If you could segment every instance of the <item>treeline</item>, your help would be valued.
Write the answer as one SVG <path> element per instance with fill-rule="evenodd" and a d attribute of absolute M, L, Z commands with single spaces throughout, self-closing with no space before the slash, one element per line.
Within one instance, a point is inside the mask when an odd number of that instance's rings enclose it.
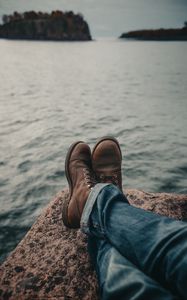
<path fill-rule="evenodd" d="M 50 12 L 52 13 L 40 12 L 42 11 L 37 12 L 33 11 L 23 12 L 25 13 L 20 13 L 16 11 L 13 14 L 9 15 L 4 14 L 2 18 L 3 24 L 8 24 L 6 23 L 12 22 L 24 20 L 36 20 L 59 19 L 71 19 L 73 18 L 79 22 L 83 21 L 84 19 L 82 15 L 83 14 L 77 13 L 79 14 L 75 14 L 71 11 L 65 12 L 59 11 L 61 10 L 58 10 L 54 11 Z"/>
<path fill-rule="evenodd" d="M 121 38 L 125 38 L 142 40 L 169 41 L 186 41 L 187 39 L 187 22 L 184 22 L 184 26 L 182 28 L 178 28 L 164 29 L 165 28 L 157 29 L 152 29 L 140 30 L 132 31 L 125 33 L 124 33 L 119 37 Z"/>
<path fill-rule="evenodd" d="M 0 27 L 0 38 L 13 39 L 19 39 L 42 40 L 47 40 L 70 41 L 74 41 L 79 40 L 86 41 L 92 39 L 88 25 L 81 14 L 74 14 L 72 11 L 64 12 L 57 10 L 50 13 L 30 11 L 22 13 L 15 12 L 10 15 L 3 15 L 3 23 Z"/>

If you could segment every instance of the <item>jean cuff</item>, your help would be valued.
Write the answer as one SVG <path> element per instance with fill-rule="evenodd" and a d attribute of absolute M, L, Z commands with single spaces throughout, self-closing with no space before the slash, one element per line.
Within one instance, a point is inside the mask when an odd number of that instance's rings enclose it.
<path fill-rule="evenodd" d="M 97 183 L 92 189 L 89 195 L 85 205 L 82 213 L 80 225 L 81 229 L 81 231 L 87 234 L 91 233 L 90 232 L 89 227 L 89 221 L 92 210 L 95 203 L 100 192 L 105 186 L 109 185 L 109 183 Z"/>

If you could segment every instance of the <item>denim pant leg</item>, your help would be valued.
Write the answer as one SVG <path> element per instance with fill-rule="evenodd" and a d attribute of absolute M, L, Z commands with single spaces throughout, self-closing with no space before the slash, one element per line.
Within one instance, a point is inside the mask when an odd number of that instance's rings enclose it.
<path fill-rule="evenodd" d="M 153 300 L 176 300 L 177 298 L 173 296 L 170 292 L 165 289 L 158 283 L 154 280 L 149 277 L 142 272 L 134 265 L 130 262 L 123 256 L 110 244 L 104 239 L 101 239 L 96 237 L 90 236 L 89 239 L 89 252 L 94 263 L 96 270 L 98 278 L 100 288 L 101 300 L 144 300 L 148 299 Z"/>
<path fill-rule="evenodd" d="M 173 292 L 178 294 L 183 299 L 187 299 L 187 286 L 186 282 L 187 274 L 187 223 L 178 221 L 136 208 L 130 205 L 125 197 L 118 188 L 112 185 L 102 186 L 97 184 L 87 202 L 83 213 L 81 222 L 83 231 L 98 238 L 104 238 L 123 256 L 143 272 L 154 279 Z M 90 214 L 87 213 L 89 208 L 91 209 Z M 90 206 L 90 199 L 93 201 Z M 95 196 L 93 197 L 94 192 Z"/>

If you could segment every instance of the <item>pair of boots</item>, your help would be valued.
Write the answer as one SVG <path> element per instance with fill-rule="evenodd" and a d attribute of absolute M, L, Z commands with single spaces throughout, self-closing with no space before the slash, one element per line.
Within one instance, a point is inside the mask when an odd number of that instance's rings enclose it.
<path fill-rule="evenodd" d="M 115 138 L 111 137 L 104 137 L 98 141 L 91 153 L 90 147 L 85 143 L 80 141 L 73 144 L 70 148 L 67 154 L 65 164 L 65 171 L 69 186 L 69 198 L 63 203 L 62 214 L 62 218 L 64 225 L 70 228 L 80 228 L 80 221 L 83 210 L 89 194 L 92 188 L 98 183 L 109 183 L 114 184 L 119 187 L 120 190 L 122 190 L 122 183 L 121 168 L 122 156 L 120 147 L 118 142 Z"/>

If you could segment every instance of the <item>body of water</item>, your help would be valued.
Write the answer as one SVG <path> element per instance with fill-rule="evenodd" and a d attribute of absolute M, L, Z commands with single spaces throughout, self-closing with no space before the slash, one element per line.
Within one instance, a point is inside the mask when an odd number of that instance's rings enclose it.
<path fill-rule="evenodd" d="M 76 140 L 85 140 L 92 148 L 98 137 L 105 135 L 112 135 L 118 138 L 122 148 L 123 158 L 123 183 L 125 188 L 134 188 L 154 192 L 166 192 L 187 193 L 187 54 L 187 42 L 148 42 L 128 41 L 113 39 L 100 39 L 92 42 L 78 42 L 72 43 L 52 42 L 16 41 L 0 40 L 0 55 L 1 59 L 0 78 L 0 226 L 0 252 L 2 260 L 8 252 L 12 250 L 30 227 L 43 208 L 57 192 L 67 186 L 64 171 L 64 160 L 69 145 Z"/>

